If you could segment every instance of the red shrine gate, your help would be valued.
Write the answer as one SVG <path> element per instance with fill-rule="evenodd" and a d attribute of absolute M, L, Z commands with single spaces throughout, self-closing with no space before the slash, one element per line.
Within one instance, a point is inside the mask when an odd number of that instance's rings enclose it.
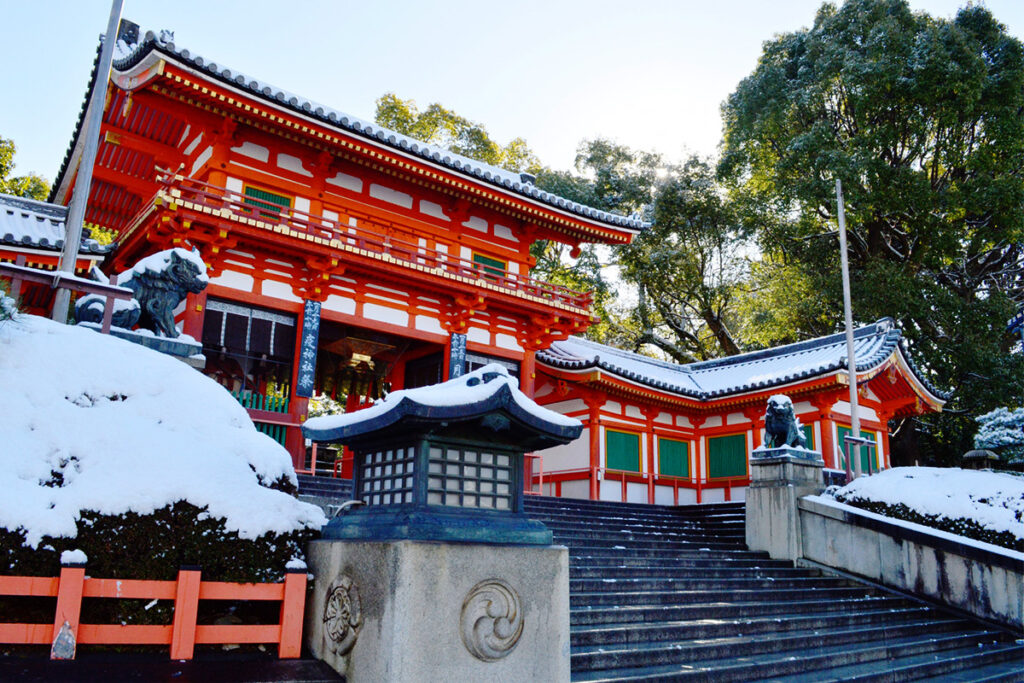
<path fill-rule="evenodd" d="M 105 269 L 118 272 L 155 250 L 178 246 L 198 248 L 212 280 L 204 294 L 190 296 L 179 316 L 184 333 L 202 341 L 207 361 L 205 372 L 234 392 L 261 428 L 286 444 L 302 470 L 305 450 L 299 429 L 313 391 L 329 394 L 353 409 L 382 391 L 431 383 L 448 377 L 452 357 L 473 365 L 496 360 L 514 370 L 528 396 L 533 394 L 534 352 L 591 325 L 591 296 L 530 278 L 530 247 L 536 240 L 555 240 L 578 248 L 582 242 L 627 243 L 643 225 L 635 220 L 600 212 L 538 190 L 529 176 L 513 174 L 433 148 L 310 103 L 224 69 L 150 36 L 126 59 L 115 63 L 109 84 L 101 140 L 85 221 L 116 231 L 119 246 Z M 73 188 L 80 147 L 77 136 L 55 185 L 54 200 L 66 204 Z"/>

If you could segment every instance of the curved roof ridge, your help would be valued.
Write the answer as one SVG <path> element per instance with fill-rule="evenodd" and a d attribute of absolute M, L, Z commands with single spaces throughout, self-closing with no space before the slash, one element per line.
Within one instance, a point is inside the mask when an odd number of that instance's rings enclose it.
<path fill-rule="evenodd" d="M 841 342 L 845 344 L 845 331 L 829 335 L 764 349 L 688 364 L 692 372 L 700 372 L 723 365 L 728 365 L 732 366 L 779 356 L 802 352 Z M 854 340 L 895 329 L 894 321 L 887 317 L 874 322 L 854 329 Z M 901 336 L 897 329 L 896 334 Z"/>
<path fill-rule="evenodd" d="M 556 367 L 575 370 L 597 367 L 629 380 L 684 396 L 706 400 L 746 391 L 765 389 L 845 369 L 847 365 L 845 334 L 839 333 L 769 349 L 691 364 L 686 366 L 651 358 L 574 336 L 564 342 L 555 342 L 550 349 L 539 351 L 537 357 L 540 362 Z M 883 318 L 855 330 L 855 341 L 857 345 L 857 372 L 864 372 L 877 367 L 897 351 L 906 361 L 909 369 L 925 389 L 944 401 L 951 395 L 935 388 L 912 360 L 904 347 L 902 335 L 891 318 Z M 618 361 L 630 361 L 639 366 L 631 369 Z M 693 387 L 686 386 L 674 380 L 685 378 Z"/>
<path fill-rule="evenodd" d="M 540 189 L 533 184 L 531 176 L 506 170 L 415 139 L 300 96 L 214 62 L 183 48 L 179 49 L 173 42 L 148 30 L 142 39 L 129 54 L 114 60 L 112 68 L 121 71 L 132 68 L 154 50 L 173 58 L 180 60 L 233 87 L 240 88 L 259 98 L 270 101 L 350 134 L 355 134 L 446 167 L 456 172 L 516 193 L 568 212 L 632 231 L 639 231 L 649 227 L 650 223 L 634 217 L 608 212 L 578 203 Z M 62 178 L 74 147 L 74 140 L 57 178 Z M 89 90 L 95 81 L 95 64 Z M 81 116 L 76 131 L 75 139 L 81 126 Z"/>

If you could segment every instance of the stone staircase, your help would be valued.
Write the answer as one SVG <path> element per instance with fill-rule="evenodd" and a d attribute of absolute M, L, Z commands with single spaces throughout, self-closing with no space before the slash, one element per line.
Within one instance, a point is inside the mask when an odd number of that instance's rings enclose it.
<path fill-rule="evenodd" d="M 526 500 L 527 513 L 550 526 L 556 542 L 570 549 L 571 657 L 573 681 L 891 681 L 914 680 L 955 681 L 1024 681 L 1024 644 L 1005 631 L 960 618 L 873 587 L 769 558 L 764 554 L 745 550 L 743 505 L 729 503 L 675 508 L 537 497 Z"/>

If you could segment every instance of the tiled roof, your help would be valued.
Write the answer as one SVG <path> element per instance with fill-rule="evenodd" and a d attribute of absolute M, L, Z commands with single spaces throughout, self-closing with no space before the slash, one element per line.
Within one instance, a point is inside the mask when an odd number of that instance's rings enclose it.
<path fill-rule="evenodd" d="M 661 361 L 575 337 L 555 343 L 548 349 L 537 353 L 537 361 L 548 366 L 574 371 L 597 368 L 626 379 L 657 389 L 700 400 L 710 400 L 748 391 L 754 391 L 826 375 L 847 367 L 845 334 L 836 334 L 802 342 L 744 354 L 684 365 Z M 916 377 L 931 394 L 943 400 L 950 396 L 931 385 L 915 366 L 902 345 L 902 335 L 891 319 L 885 318 L 855 330 L 854 350 L 858 372 L 868 371 L 881 365 L 895 353 L 900 353 Z"/>
<path fill-rule="evenodd" d="M 58 251 L 63 248 L 66 229 L 65 225 L 68 209 L 64 206 L 4 194 L 0 194 L 0 244 L 8 244 L 22 247 Z M 111 245 L 101 246 L 95 240 L 87 238 L 82 240 L 79 253 L 105 254 L 111 250 Z"/>
<path fill-rule="evenodd" d="M 431 145 L 312 101 L 218 64 L 186 49 L 180 47 L 149 30 L 139 43 L 125 56 L 112 62 L 116 71 L 125 71 L 133 67 L 154 51 L 177 60 L 214 78 L 259 98 L 317 120 L 326 125 L 373 141 L 443 166 L 459 174 L 500 187 L 560 209 L 610 225 L 635 232 L 647 228 L 650 224 L 637 218 L 610 213 L 574 202 L 537 188 L 529 175 L 511 172 L 455 153 L 438 146 Z M 58 176 L 58 184 L 66 169 L 74 147 L 74 140 Z"/>

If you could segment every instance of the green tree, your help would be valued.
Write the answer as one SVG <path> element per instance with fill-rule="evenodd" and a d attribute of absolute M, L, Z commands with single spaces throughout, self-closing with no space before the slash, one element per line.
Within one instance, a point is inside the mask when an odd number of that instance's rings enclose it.
<path fill-rule="evenodd" d="M 662 164 L 660 156 L 649 152 L 638 152 L 608 140 L 599 138 L 581 142 L 577 149 L 573 172 L 557 171 L 547 168 L 537 169 L 535 184 L 541 189 L 594 208 L 626 215 L 649 215 L 659 170 Z M 586 337 L 605 343 L 635 346 L 639 333 L 629 313 L 617 310 L 614 283 L 610 280 L 609 269 L 617 264 L 617 250 L 591 244 L 581 245 L 578 255 L 574 258 L 567 246 L 558 242 L 541 240 L 532 245 L 531 252 L 537 262 L 532 272 L 536 277 L 581 291 L 592 291 L 594 295 L 594 312 L 602 320 L 587 330 Z"/>
<path fill-rule="evenodd" d="M 735 294 L 743 288 L 748 275 L 746 233 L 740 214 L 716 181 L 712 165 L 706 160 L 692 156 L 681 166 L 669 168 L 656 189 L 653 204 L 653 226 L 620 251 L 623 278 L 639 287 L 640 299 L 635 314 L 639 336 L 633 345 L 652 344 L 682 363 L 739 353 L 740 346 L 732 331 Z"/>
<path fill-rule="evenodd" d="M 414 101 L 401 99 L 393 93 L 386 93 L 376 101 L 375 122 L 396 132 L 427 143 L 439 146 L 466 157 L 515 172 L 523 172 L 537 169 L 540 163 L 522 138 L 516 138 L 503 146 L 492 140 L 484 126 L 463 117 L 437 103 L 433 103 L 421 112 Z"/>
<path fill-rule="evenodd" d="M 45 200 L 49 194 L 50 188 L 49 182 L 37 174 L 32 173 L 22 176 L 11 177 L 14 166 L 14 157 L 16 150 L 13 141 L 0 137 L 0 192 L 17 196 L 40 200 Z"/>
<path fill-rule="evenodd" d="M 1005 322 L 1024 298 L 1024 47 L 983 7 L 967 6 L 952 21 L 912 12 L 904 0 L 847 0 L 840 9 L 826 3 L 819 11 L 812 28 L 781 35 L 766 43 L 757 67 L 724 103 L 725 141 L 720 174 L 774 217 L 758 234 L 766 265 L 754 277 L 768 294 L 772 275 L 789 278 L 814 298 L 773 296 L 768 302 L 774 313 L 759 320 L 765 327 L 788 321 L 801 327 L 787 331 L 758 329 L 757 317 L 748 318 L 751 336 L 777 341 L 837 328 L 841 317 L 834 179 L 843 180 L 849 233 L 855 316 L 865 322 L 888 314 L 900 321 L 923 368 L 939 384 L 956 392 L 947 414 L 918 423 L 922 450 L 950 462 L 968 448 L 974 416 L 1021 395 L 1024 370 L 1020 356 L 1009 356 Z"/>

